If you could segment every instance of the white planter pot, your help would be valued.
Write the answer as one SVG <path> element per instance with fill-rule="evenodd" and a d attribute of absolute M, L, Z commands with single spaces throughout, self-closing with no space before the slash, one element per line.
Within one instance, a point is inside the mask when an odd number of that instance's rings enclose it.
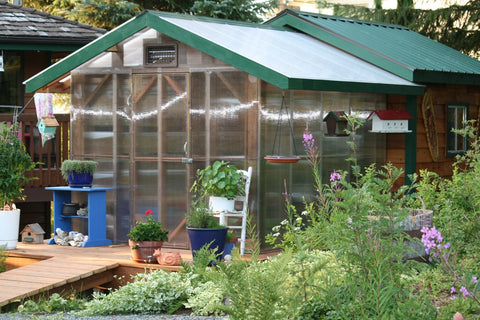
<path fill-rule="evenodd" d="M 210 196 L 209 199 L 209 206 L 211 211 L 213 212 L 224 211 L 224 210 L 229 211 L 233 211 L 234 207 L 235 199 L 230 199 L 223 197 L 218 197 Z"/>
<path fill-rule="evenodd" d="M 19 232 L 20 213 L 20 209 L 8 211 L 0 210 L 0 246 L 7 245 L 6 249 L 9 250 L 15 249 L 17 247 Z"/>

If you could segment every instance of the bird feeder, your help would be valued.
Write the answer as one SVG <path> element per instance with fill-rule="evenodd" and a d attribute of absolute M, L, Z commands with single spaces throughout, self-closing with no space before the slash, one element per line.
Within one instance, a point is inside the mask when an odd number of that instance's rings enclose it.
<path fill-rule="evenodd" d="M 405 133 L 412 132 L 408 128 L 408 120 L 412 119 L 409 113 L 405 110 L 374 110 L 369 116 L 366 120 L 372 119 L 372 128 L 371 132 L 378 133 Z"/>
<path fill-rule="evenodd" d="M 323 121 L 326 122 L 327 128 L 327 135 L 330 136 L 342 136 L 346 135 L 345 129 L 347 128 L 347 115 L 342 111 L 331 111 L 324 117 Z"/>
<path fill-rule="evenodd" d="M 55 133 L 56 129 L 59 125 L 59 124 L 55 117 L 53 116 L 42 116 L 39 121 L 37 126 L 40 133 L 44 134 L 49 133 Z"/>

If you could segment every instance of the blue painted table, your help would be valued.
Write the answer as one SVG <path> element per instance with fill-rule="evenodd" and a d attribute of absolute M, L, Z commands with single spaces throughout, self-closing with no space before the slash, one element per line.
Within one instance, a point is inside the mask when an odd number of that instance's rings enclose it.
<path fill-rule="evenodd" d="M 54 227 L 53 228 L 54 232 L 58 228 L 68 232 L 72 230 L 72 219 L 88 219 L 88 240 L 81 245 L 84 247 L 111 245 L 112 241 L 106 238 L 106 191 L 114 189 L 112 188 L 99 188 L 95 187 L 89 188 L 73 188 L 65 186 L 66 187 L 47 187 L 46 190 L 52 190 L 53 192 Z M 72 192 L 88 192 L 88 216 L 79 216 L 75 215 L 71 216 L 66 216 L 62 215 L 63 203 L 71 203 Z M 54 238 L 48 240 L 48 244 L 55 244 Z"/>

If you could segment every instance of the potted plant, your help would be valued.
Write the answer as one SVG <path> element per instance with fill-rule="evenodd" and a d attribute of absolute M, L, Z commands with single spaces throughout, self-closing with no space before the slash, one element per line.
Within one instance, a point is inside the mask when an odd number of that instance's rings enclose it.
<path fill-rule="evenodd" d="M 129 245 L 131 249 L 132 256 L 132 260 L 140 262 L 155 263 L 156 259 L 154 255 L 155 250 L 160 250 L 163 245 L 163 242 L 168 242 L 168 230 L 163 229 L 163 223 L 156 221 L 152 216 L 154 211 L 150 210 L 146 210 L 145 215 L 147 217 L 145 221 L 137 221 L 135 226 L 130 231 L 127 235 L 129 238 Z"/>
<path fill-rule="evenodd" d="M 27 177 L 26 172 L 34 168 L 36 164 L 31 159 L 23 143 L 17 135 L 18 125 L 10 125 L 3 122 L 0 125 L 0 218 L 0 245 L 6 245 L 7 250 L 15 249 L 18 242 L 20 214 L 20 210 L 15 208 L 14 201 L 18 199 L 24 200 L 23 192 L 25 184 L 33 178 Z"/>
<path fill-rule="evenodd" d="M 202 247 L 207 246 L 211 249 L 217 249 L 217 258 L 221 259 L 224 249 L 226 236 L 227 234 L 228 228 L 220 225 L 214 216 L 212 216 L 208 203 L 204 196 L 199 196 L 193 200 L 190 208 L 190 212 L 186 218 L 187 232 L 189 236 L 193 258 L 196 256 L 196 252 L 200 250 Z"/>
<path fill-rule="evenodd" d="M 241 173 L 240 173 L 236 167 L 224 161 L 215 161 L 213 164 L 203 169 L 197 171 L 197 177 L 192 187 L 193 190 L 198 193 L 205 196 L 209 196 L 209 203 L 211 211 L 226 210 L 231 212 L 234 208 L 235 198 L 244 194 L 245 190 L 246 177 Z"/>
<path fill-rule="evenodd" d="M 62 162 L 61 171 L 62 175 L 69 183 L 70 187 L 78 188 L 87 187 L 92 187 L 93 175 L 98 165 L 98 162 L 89 160 L 66 160 Z"/>

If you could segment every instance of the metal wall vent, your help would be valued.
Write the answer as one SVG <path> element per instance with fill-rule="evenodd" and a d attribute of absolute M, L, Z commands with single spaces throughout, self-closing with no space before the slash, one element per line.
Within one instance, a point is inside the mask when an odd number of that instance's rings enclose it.
<path fill-rule="evenodd" d="M 144 63 L 146 66 L 157 67 L 176 67 L 178 63 L 178 59 L 177 44 L 171 44 L 165 45 L 145 46 L 145 58 Z"/>

